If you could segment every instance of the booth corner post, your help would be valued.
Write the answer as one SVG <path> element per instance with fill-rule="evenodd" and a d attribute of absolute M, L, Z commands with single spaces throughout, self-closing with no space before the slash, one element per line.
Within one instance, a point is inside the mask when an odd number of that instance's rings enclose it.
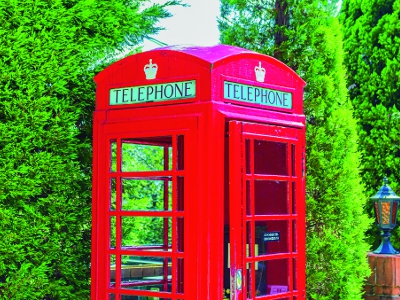
<path fill-rule="evenodd" d="M 375 219 L 378 229 L 382 231 L 382 240 L 380 246 L 372 253 L 377 254 L 399 254 L 400 252 L 395 249 L 392 245 L 390 241 L 391 231 L 395 228 L 397 220 L 398 208 L 400 200 L 400 197 L 397 196 L 388 184 L 388 179 L 385 177 L 383 180 L 383 185 L 380 189 L 375 195 L 370 198 L 373 202 L 375 215 Z"/>
<path fill-rule="evenodd" d="M 93 214 L 91 300 L 144 300 L 157 299 L 180 300 L 221 300 L 274 299 L 305 300 L 306 275 L 305 186 L 305 118 L 303 110 L 303 91 L 305 83 L 296 73 L 280 61 L 268 56 L 233 46 L 219 45 L 210 47 L 166 47 L 132 55 L 112 64 L 96 76 L 96 108 L 94 114 L 93 155 Z"/>

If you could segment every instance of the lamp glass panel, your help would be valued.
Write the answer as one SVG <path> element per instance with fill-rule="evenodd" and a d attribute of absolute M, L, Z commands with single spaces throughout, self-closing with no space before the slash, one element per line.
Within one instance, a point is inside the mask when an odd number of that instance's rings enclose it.
<path fill-rule="evenodd" d="M 387 201 L 382 201 L 381 204 L 381 209 L 382 225 L 389 225 L 390 223 L 390 209 L 391 203 Z"/>
<path fill-rule="evenodd" d="M 379 210 L 379 206 L 378 202 L 374 202 L 375 212 L 376 220 L 377 224 L 380 224 L 380 217 Z"/>
<path fill-rule="evenodd" d="M 396 223 L 397 212 L 398 208 L 398 204 L 397 202 L 393 202 L 392 217 L 392 225 L 395 225 Z"/>

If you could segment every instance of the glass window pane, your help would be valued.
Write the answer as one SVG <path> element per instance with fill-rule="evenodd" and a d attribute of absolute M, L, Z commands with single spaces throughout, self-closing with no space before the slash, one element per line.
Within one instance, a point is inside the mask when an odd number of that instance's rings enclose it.
<path fill-rule="evenodd" d="M 247 298 L 253 299 L 254 298 L 253 293 L 253 288 L 254 286 L 256 291 L 257 291 L 256 280 L 255 281 L 256 277 L 253 275 L 257 273 L 255 272 L 254 271 L 254 265 L 257 266 L 257 263 L 251 263 L 247 265 L 249 266 L 247 269 L 247 283 L 246 281 L 247 289 Z"/>
<path fill-rule="evenodd" d="M 258 297 L 265 295 L 272 295 L 289 292 L 289 276 L 288 272 L 289 268 L 289 264 L 288 259 L 277 259 L 273 260 L 262 261 L 258 262 L 258 268 L 255 273 L 256 287 L 256 293 Z M 276 271 L 279 270 L 279 272 Z"/>
<path fill-rule="evenodd" d="M 109 295 L 108 299 L 111 300 L 115 300 L 116 298 L 115 299 L 115 294 L 109 294 Z"/>
<path fill-rule="evenodd" d="M 298 234 L 297 233 L 297 224 L 296 220 L 292 220 L 292 252 L 297 252 L 297 238 Z"/>
<path fill-rule="evenodd" d="M 111 178 L 110 181 L 110 208 L 109 206 L 110 211 L 115 211 L 116 207 L 116 178 Z"/>
<path fill-rule="evenodd" d="M 297 205 L 296 200 L 297 202 L 296 193 L 296 186 L 295 182 L 292 182 L 292 214 L 297 214 Z"/>
<path fill-rule="evenodd" d="M 257 174 L 280 175 L 288 175 L 287 160 L 287 143 L 282 143 L 269 141 L 259 140 L 254 140 L 254 173 Z"/>
<path fill-rule="evenodd" d="M 177 288 L 176 286 L 177 293 L 182 294 L 184 293 L 184 259 L 182 258 L 178 258 L 177 261 Z"/>
<path fill-rule="evenodd" d="M 252 257 L 254 254 L 254 250 L 253 252 L 254 247 L 250 246 L 253 245 L 252 230 L 252 223 L 253 222 L 249 221 L 247 222 L 246 223 L 246 257 Z M 257 250 L 259 249 L 255 249 L 255 253 L 257 253 Z M 248 269 L 248 265 L 247 263 L 247 267 Z"/>
<path fill-rule="evenodd" d="M 246 156 L 245 154 L 246 160 L 246 174 L 251 174 L 252 168 L 251 161 L 252 161 L 251 157 L 252 157 L 251 153 L 250 144 L 250 140 L 248 139 L 246 139 L 245 144 L 245 150 Z"/>
<path fill-rule="evenodd" d="M 112 172 L 116 172 L 117 170 L 117 145 L 116 140 L 111 140 L 110 149 L 110 171 Z"/>
<path fill-rule="evenodd" d="M 144 290 L 159 292 L 171 292 L 172 272 L 172 263 L 170 258 L 139 256 L 133 256 L 121 255 L 121 289 Z"/>
<path fill-rule="evenodd" d="M 171 233 L 171 218 L 157 217 L 121 217 L 121 246 L 125 249 L 133 248 L 136 250 L 148 250 L 171 251 L 172 236 Z"/>
<path fill-rule="evenodd" d="M 293 290 L 297 290 L 297 260 L 295 259 L 293 259 L 293 272 L 292 276 L 293 282 Z"/>
<path fill-rule="evenodd" d="M 178 136 L 177 137 L 177 161 L 176 159 L 177 164 L 176 169 L 179 170 L 184 170 L 184 136 L 182 135 Z"/>
<path fill-rule="evenodd" d="M 293 143 L 291 146 L 292 158 L 291 165 L 292 163 L 292 176 L 296 176 L 296 159 L 295 161 L 296 153 L 296 147 Z"/>
<path fill-rule="evenodd" d="M 110 255 L 110 259 L 109 263 L 110 267 L 110 278 L 109 287 L 111 288 L 115 288 L 115 284 L 116 262 L 116 256 L 114 255 Z"/>
<path fill-rule="evenodd" d="M 169 161 L 172 155 L 171 142 L 172 141 L 171 137 L 152 137 L 154 138 L 126 139 L 122 140 L 122 172 L 139 171 L 159 171 L 168 170 L 171 165 Z"/>
<path fill-rule="evenodd" d="M 180 217 L 179 217 L 176 219 L 177 223 L 177 230 L 176 235 L 177 251 L 180 252 L 184 252 L 184 218 Z"/>
<path fill-rule="evenodd" d="M 251 207 L 252 207 L 252 182 L 254 182 L 250 180 L 246 180 L 246 213 L 248 216 L 253 214 Z"/>
<path fill-rule="evenodd" d="M 259 255 L 271 254 L 282 253 L 289 253 L 289 247 L 288 243 L 289 235 L 289 221 L 285 220 L 271 220 L 267 221 L 256 221 L 255 224 L 257 232 L 256 244 L 258 245 L 258 251 Z"/>
<path fill-rule="evenodd" d="M 141 296 L 127 295 L 121 295 L 121 300 L 162 300 L 172 300 L 172 298 L 167 298 L 163 297 L 161 299 L 159 295 L 155 297 L 149 296 L 150 297 L 145 296 Z M 155 288 L 154 290 L 156 290 Z"/>
<path fill-rule="evenodd" d="M 255 215 L 268 215 L 285 214 L 289 214 L 288 203 L 288 182 L 282 181 L 278 181 L 256 180 L 254 183 L 255 211 Z"/>
<path fill-rule="evenodd" d="M 110 217 L 110 244 L 110 248 L 115 249 L 116 245 L 116 218 L 117 217 L 114 216 Z"/>
<path fill-rule="evenodd" d="M 176 199 L 177 207 L 177 211 L 184 211 L 184 177 L 178 176 L 177 178 Z"/>
<path fill-rule="evenodd" d="M 172 179 L 169 177 L 162 177 L 164 178 L 146 179 L 140 179 L 136 178 L 132 179 L 122 178 L 122 202 L 121 206 L 123 211 L 155 211 L 172 210 Z"/>

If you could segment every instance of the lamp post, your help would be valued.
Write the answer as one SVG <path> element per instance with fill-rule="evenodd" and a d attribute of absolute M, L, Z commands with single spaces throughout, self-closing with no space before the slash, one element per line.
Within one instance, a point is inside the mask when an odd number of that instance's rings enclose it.
<path fill-rule="evenodd" d="M 388 182 L 386 176 L 383 180 L 384 184 L 377 193 L 377 194 L 370 198 L 374 203 L 374 207 L 376 222 L 378 229 L 383 231 L 382 235 L 382 241 L 380 245 L 373 253 L 378 254 L 399 254 L 400 252 L 395 249 L 391 244 L 390 239 L 391 234 L 390 232 L 396 225 L 397 215 L 400 199 L 387 184 Z"/>

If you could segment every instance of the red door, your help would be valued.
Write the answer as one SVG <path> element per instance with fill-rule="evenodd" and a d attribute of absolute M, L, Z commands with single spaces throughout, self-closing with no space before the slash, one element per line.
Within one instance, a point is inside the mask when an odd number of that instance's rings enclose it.
<path fill-rule="evenodd" d="M 183 120 L 165 120 L 158 122 L 150 121 L 108 124 L 101 127 L 101 134 L 104 138 L 99 141 L 99 156 L 108 158 L 99 164 L 99 176 L 96 195 L 97 201 L 97 246 L 94 281 L 96 294 L 91 294 L 94 299 L 124 300 L 157 299 L 179 300 L 190 298 L 191 283 L 184 280 L 188 275 L 186 263 L 188 256 L 187 244 L 191 237 L 187 234 L 192 226 L 186 215 L 191 208 L 187 204 L 194 184 L 195 167 L 187 154 L 196 155 L 195 120 L 190 118 Z"/>
<path fill-rule="evenodd" d="M 229 125 L 229 162 L 230 250 L 231 300 L 258 299 L 271 299 L 292 300 L 305 299 L 305 266 L 304 173 L 304 131 L 299 129 L 231 121 Z"/>

